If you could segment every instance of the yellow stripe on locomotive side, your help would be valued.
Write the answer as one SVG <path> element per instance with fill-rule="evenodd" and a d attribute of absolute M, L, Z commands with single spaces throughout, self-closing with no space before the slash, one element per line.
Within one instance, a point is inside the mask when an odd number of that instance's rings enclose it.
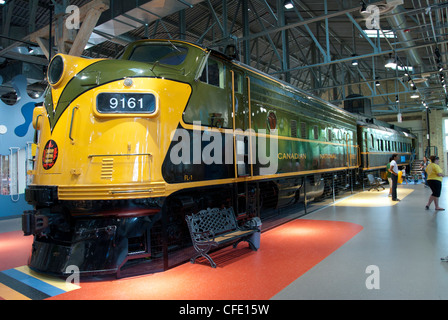
<path fill-rule="evenodd" d="M 248 176 L 235 178 L 195 181 L 169 184 L 167 183 L 149 183 L 144 185 L 140 184 L 119 185 L 97 186 L 88 185 L 66 186 L 60 186 L 58 189 L 58 196 L 60 200 L 88 200 L 111 199 L 128 199 L 152 197 L 166 197 L 175 192 L 182 189 L 203 187 L 243 182 L 269 180 L 290 177 L 297 177 L 312 174 L 317 174 L 343 170 L 359 168 L 357 166 L 344 167 L 321 169 L 280 173 L 269 175 Z"/>
<path fill-rule="evenodd" d="M 360 153 L 363 155 L 376 154 L 388 155 L 397 154 L 398 156 L 403 155 L 410 155 L 413 153 L 409 152 L 399 152 L 393 151 L 387 152 L 381 151 L 365 152 L 365 151 Z"/>
<path fill-rule="evenodd" d="M 232 183 L 260 181 L 263 180 L 270 180 L 282 178 L 304 176 L 310 174 L 316 174 L 351 169 L 355 169 L 359 166 L 350 166 L 348 167 L 343 167 L 311 170 L 292 172 L 279 173 L 270 175 L 263 175 L 224 179 L 189 182 L 182 183 L 168 184 L 166 185 L 167 195 L 179 190 L 189 188 L 195 188 Z"/>
<path fill-rule="evenodd" d="M 372 167 L 365 167 L 361 168 L 365 171 L 372 170 L 382 169 L 386 169 L 387 165 L 387 164 L 385 165 L 378 166 Z M 398 165 L 409 165 L 409 162 L 404 162 L 406 163 L 401 163 Z"/>

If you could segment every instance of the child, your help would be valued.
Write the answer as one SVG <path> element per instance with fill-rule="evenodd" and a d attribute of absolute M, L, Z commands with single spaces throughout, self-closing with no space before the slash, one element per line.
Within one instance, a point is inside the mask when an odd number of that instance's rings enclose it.
<path fill-rule="evenodd" d="M 406 175 L 406 166 L 403 166 L 401 172 L 402 170 L 402 177 L 403 183 L 408 184 L 407 182 Z"/>

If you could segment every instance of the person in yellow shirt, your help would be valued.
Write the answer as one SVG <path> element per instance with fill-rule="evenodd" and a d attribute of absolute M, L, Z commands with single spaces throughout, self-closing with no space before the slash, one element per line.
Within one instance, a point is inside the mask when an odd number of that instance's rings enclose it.
<path fill-rule="evenodd" d="M 426 168 L 427 180 L 428 184 L 431 189 L 432 193 L 425 208 L 428 210 L 430 205 L 434 201 L 435 206 L 435 210 L 446 210 L 443 208 L 439 207 L 438 203 L 441 192 L 442 182 L 443 176 L 442 170 L 439 165 L 439 157 L 435 156 L 430 156 L 430 160 L 431 162 Z"/>

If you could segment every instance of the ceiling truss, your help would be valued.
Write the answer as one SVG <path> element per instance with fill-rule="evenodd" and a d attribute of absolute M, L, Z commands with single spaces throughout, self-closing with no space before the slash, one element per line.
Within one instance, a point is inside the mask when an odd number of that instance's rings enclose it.
<path fill-rule="evenodd" d="M 392 114 L 422 111 L 428 108 L 446 109 L 448 100 L 444 83 L 445 71 L 447 67 L 448 18 L 448 3 L 437 0 L 400 0 L 370 1 L 349 0 L 293 1 L 294 7 L 288 10 L 284 7 L 284 0 L 213 0 L 197 1 L 175 0 L 93 0 L 61 1 L 39 0 L 9 0 L 1 9 L 1 44 L 0 58 L 4 63 L 17 60 L 38 65 L 46 65 L 52 53 L 61 52 L 92 57 L 112 57 L 129 42 L 144 38 L 163 38 L 187 40 L 216 49 L 223 50 L 227 44 L 235 44 L 239 50 L 241 61 L 271 75 L 340 106 L 345 102 L 362 97 L 370 100 L 373 115 Z M 64 31 L 64 21 L 70 16 L 62 10 L 69 5 L 80 7 L 82 26 L 74 35 Z M 368 24 L 372 16 L 377 18 L 377 38 L 367 36 Z M 384 65 L 389 56 L 403 66 L 403 70 L 388 69 Z M 372 5 L 379 10 L 375 16 L 373 11 L 362 14 L 363 5 Z M 41 54 L 30 54 L 22 48 L 37 46 Z M 392 38 L 382 38 L 390 31 Z M 417 92 L 419 99 L 410 98 Z"/>

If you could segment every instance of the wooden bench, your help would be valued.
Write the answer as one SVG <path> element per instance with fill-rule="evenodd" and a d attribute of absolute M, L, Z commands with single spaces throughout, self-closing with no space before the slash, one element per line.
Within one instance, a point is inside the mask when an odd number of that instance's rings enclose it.
<path fill-rule="evenodd" d="M 209 208 L 186 217 L 187 222 L 193 245 L 197 253 L 190 260 L 193 264 L 197 258 L 202 256 L 208 260 L 213 268 L 216 268 L 216 264 L 208 254 L 213 247 L 217 247 L 233 241 L 237 241 L 233 245 L 234 249 L 242 241 L 248 242 L 251 249 L 255 251 L 258 249 L 251 238 L 256 232 L 262 232 L 257 226 L 253 227 L 243 228 L 239 227 L 232 208 L 226 208 L 222 209 L 216 208 L 211 209 Z"/>

